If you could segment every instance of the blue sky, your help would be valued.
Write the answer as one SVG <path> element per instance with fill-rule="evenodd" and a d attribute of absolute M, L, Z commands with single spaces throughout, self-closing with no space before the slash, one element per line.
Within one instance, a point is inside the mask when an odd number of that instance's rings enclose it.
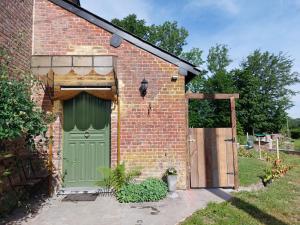
<path fill-rule="evenodd" d="M 217 43 L 226 44 L 230 49 L 230 56 L 233 61 L 232 67 L 238 66 L 241 61 L 251 52 L 256 49 L 266 50 L 276 53 L 283 52 L 290 56 L 295 60 L 294 71 L 300 71 L 300 0 L 196 0 L 121 0 L 114 1 L 102 0 L 81 0 L 82 7 L 108 20 L 115 18 L 122 18 L 131 13 L 137 14 L 139 18 L 144 19 L 150 24 L 154 23 L 159 24 L 167 20 L 175 20 L 189 31 L 188 44 L 185 48 L 186 51 L 193 47 L 197 47 L 203 50 L 205 58 L 209 48 Z M 295 117 L 300 117 L 300 93 L 292 99 L 295 105 L 289 112 L 290 116 Z M 300 84 L 293 86 L 295 90 L 300 91 Z"/>

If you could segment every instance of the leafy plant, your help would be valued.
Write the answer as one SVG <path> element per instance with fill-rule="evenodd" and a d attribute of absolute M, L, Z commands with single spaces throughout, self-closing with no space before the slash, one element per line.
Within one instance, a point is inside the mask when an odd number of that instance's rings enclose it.
<path fill-rule="evenodd" d="M 264 171 L 265 173 L 261 178 L 264 185 L 265 187 L 266 185 L 266 184 L 271 182 L 274 177 L 273 172 L 271 168 L 266 168 Z"/>
<path fill-rule="evenodd" d="M 137 169 L 126 172 L 125 165 L 125 163 L 123 163 L 116 166 L 116 167 L 112 169 L 108 168 L 101 168 L 100 171 L 104 178 L 103 181 L 99 181 L 96 183 L 100 186 L 103 186 L 107 188 L 112 188 L 117 191 L 118 190 L 125 185 L 127 185 L 135 178 L 141 175 L 141 171 Z"/>
<path fill-rule="evenodd" d="M 262 155 L 264 159 L 268 162 L 270 162 L 274 161 L 276 156 L 275 156 L 272 154 L 268 154 L 267 152 L 263 151 L 262 150 Z"/>
<path fill-rule="evenodd" d="M 119 202 L 123 203 L 136 202 L 147 202 L 158 201 L 166 197 L 167 193 L 167 187 L 166 183 L 159 179 L 155 178 L 149 178 L 144 181 L 138 184 L 131 183 L 127 185 L 125 185 L 116 192 L 116 198 L 117 198 Z"/>
<path fill-rule="evenodd" d="M 282 163 L 282 161 L 278 159 L 274 160 L 271 168 L 269 167 L 264 170 L 265 174 L 261 177 L 262 179 L 263 184 L 266 185 L 268 182 L 269 184 L 271 180 L 279 178 L 285 175 L 289 169 L 290 170 L 292 167 L 292 166 Z"/>
<path fill-rule="evenodd" d="M 255 156 L 252 151 L 248 150 L 244 149 L 246 148 L 240 147 L 238 151 L 238 156 L 243 157 L 250 158 L 254 158 Z"/>
<path fill-rule="evenodd" d="M 171 167 L 166 170 L 166 175 L 177 175 L 177 170 L 173 167 Z"/>
<path fill-rule="evenodd" d="M 31 90 L 37 83 L 36 79 L 30 74 L 25 74 L 21 73 L 16 75 L 13 70 L 9 69 L 7 60 L 9 60 L 8 53 L 2 49 L 0 49 L 0 62 L 1 60 L 0 70 L 0 143 L 1 147 L 4 148 L 4 140 L 13 140 L 21 137 L 25 137 L 28 144 L 32 143 L 35 137 L 47 131 L 47 127 L 44 120 L 45 116 L 35 103 L 31 98 Z"/>

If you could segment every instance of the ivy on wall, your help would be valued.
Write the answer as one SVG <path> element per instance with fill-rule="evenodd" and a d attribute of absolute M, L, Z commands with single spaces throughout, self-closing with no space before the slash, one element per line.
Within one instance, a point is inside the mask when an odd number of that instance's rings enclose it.
<path fill-rule="evenodd" d="M 31 143 L 35 137 L 46 132 L 47 131 L 46 120 L 46 116 L 31 98 L 31 89 L 38 81 L 30 74 L 20 74 L 16 77 L 13 70 L 8 67 L 10 58 L 5 49 L 0 49 L 0 98 L 0 142 L 2 149 L 4 141 L 16 139 L 20 137 L 26 137 L 27 143 Z"/>

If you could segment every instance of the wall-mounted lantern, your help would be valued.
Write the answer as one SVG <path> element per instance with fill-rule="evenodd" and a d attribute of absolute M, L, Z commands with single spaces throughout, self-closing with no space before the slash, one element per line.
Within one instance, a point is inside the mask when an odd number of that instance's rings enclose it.
<path fill-rule="evenodd" d="M 140 91 L 141 96 L 143 97 L 147 94 L 148 82 L 145 78 L 144 78 L 141 83 L 141 85 L 139 89 Z"/>

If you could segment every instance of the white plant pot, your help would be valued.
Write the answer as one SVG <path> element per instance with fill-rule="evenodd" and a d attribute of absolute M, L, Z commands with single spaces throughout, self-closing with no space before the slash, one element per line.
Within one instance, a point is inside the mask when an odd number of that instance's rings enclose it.
<path fill-rule="evenodd" d="M 176 191 L 177 175 L 168 175 L 167 177 L 168 189 L 170 192 L 174 192 Z"/>

